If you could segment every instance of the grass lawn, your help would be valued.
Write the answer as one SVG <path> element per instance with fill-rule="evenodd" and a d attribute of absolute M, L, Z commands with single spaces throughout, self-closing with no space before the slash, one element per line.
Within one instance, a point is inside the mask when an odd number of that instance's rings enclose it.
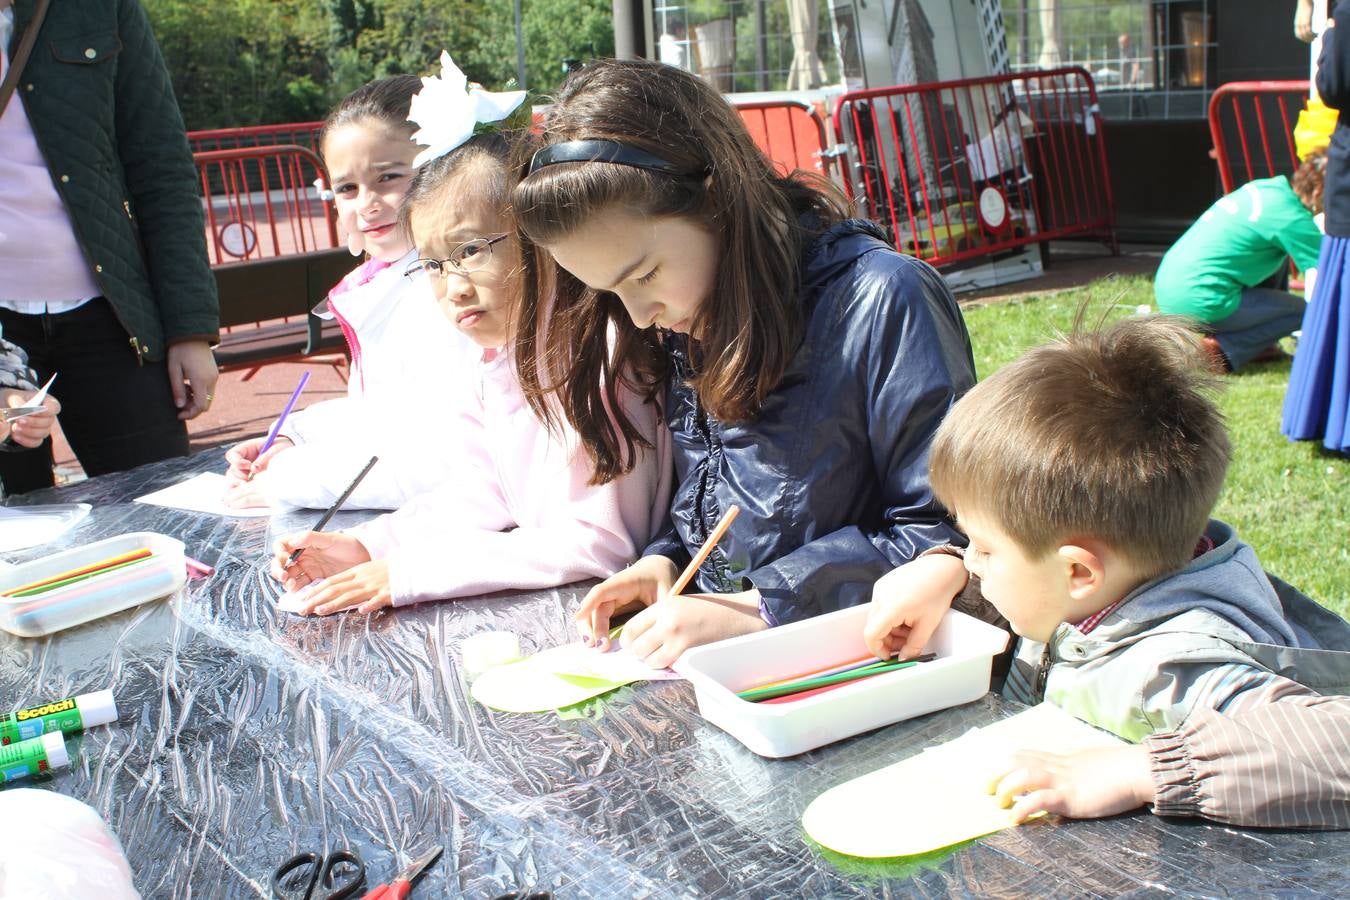
<path fill-rule="evenodd" d="M 1266 569 L 1343 615 L 1350 616 L 1350 459 L 1325 451 L 1318 442 L 1290 442 L 1280 434 L 1281 408 L 1291 366 L 1286 362 L 1250 366 L 1239 375 L 1226 376 L 1220 402 L 1225 413 L 1234 448 L 1234 459 L 1214 515 L 1236 527 L 1239 536 L 1255 548 Z M 1114 303 L 1113 316 L 1129 315 L 1140 305 L 1153 302 L 1150 280 L 1140 277 L 1105 278 L 1081 290 L 996 304 L 967 306 L 964 311 L 973 342 L 978 373 L 982 378 L 1028 349 L 1071 327 L 1078 305 L 1089 297 L 1093 316 Z"/>

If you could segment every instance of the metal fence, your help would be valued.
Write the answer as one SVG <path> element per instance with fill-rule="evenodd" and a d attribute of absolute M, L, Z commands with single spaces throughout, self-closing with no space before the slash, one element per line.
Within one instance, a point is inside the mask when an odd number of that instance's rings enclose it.
<path fill-rule="evenodd" d="M 1293 174 L 1299 163 L 1293 132 L 1300 111 L 1305 107 L 1309 93 L 1309 82 L 1305 80 L 1233 82 L 1219 86 L 1209 102 L 1208 121 L 1223 189 L 1225 194 L 1254 179 Z"/>
<path fill-rule="evenodd" d="M 1031 243 L 1072 236 L 1095 236 L 1117 251 L 1113 198 L 1095 87 L 1090 74 L 1077 66 L 953 81 L 847 92 L 836 100 L 834 127 L 847 144 L 847 180 L 863 212 L 886 228 L 897 249 L 939 265 L 973 259 Z"/>

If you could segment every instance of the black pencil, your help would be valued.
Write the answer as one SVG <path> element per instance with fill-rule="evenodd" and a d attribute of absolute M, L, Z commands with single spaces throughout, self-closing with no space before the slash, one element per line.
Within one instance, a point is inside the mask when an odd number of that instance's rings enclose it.
<path fill-rule="evenodd" d="M 347 500 L 377 462 L 378 456 L 372 456 L 369 461 L 333 504 L 326 511 L 311 531 L 320 533 L 326 527 L 338 510 Z M 288 558 L 284 568 L 289 568 L 300 556 L 306 548 L 300 547 L 293 551 Z"/>

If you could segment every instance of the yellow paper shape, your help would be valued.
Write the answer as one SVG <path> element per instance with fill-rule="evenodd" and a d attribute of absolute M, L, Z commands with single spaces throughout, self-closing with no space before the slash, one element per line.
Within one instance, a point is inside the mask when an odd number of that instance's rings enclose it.
<path fill-rule="evenodd" d="M 546 650 L 520 661 L 491 668 L 481 674 L 473 683 L 471 694 L 478 702 L 497 710 L 508 712 L 545 712 L 576 704 L 641 679 L 613 680 L 558 673 L 558 669 L 567 667 L 576 656 L 576 646 L 571 645 Z"/>
<path fill-rule="evenodd" d="M 1012 753 L 1025 749 L 1064 753 L 1124 743 L 1118 738 L 1085 723 L 1047 702 L 1019 714 L 973 731 L 900 762 L 859 777 L 822 793 L 806 808 L 802 822 L 806 833 L 820 845 L 845 855 L 867 858 L 888 858 L 922 854 L 1011 827 L 1010 810 L 999 808 L 997 799 L 987 792 L 991 782 L 1010 767 Z"/>

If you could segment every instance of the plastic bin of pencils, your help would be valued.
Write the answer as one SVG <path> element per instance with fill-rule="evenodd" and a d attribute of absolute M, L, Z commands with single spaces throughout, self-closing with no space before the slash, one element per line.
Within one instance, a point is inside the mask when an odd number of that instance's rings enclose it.
<path fill-rule="evenodd" d="M 0 628 L 21 637 L 36 637 L 81 624 L 174 593 L 187 581 L 183 542 L 155 532 L 134 532 L 107 539 L 33 560 L 0 573 Z"/>
<path fill-rule="evenodd" d="M 674 667 L 694 685 L 700 714 L 761 756 L 776 758 L 798 754 L 856 734 L 916 716 L 973 701 L 988 692 L 993 658 L 1005 648 L 1008 633 L 957 611 L 949 611 L 925 649 L 937 655 L 932 661 L 868 677 L 800 698 L 755 703 L 738 696 L 736 692 L 852 663 L 870 655 L 861 637 L 869 608 L 865 605 L 687 650 Z"/>

